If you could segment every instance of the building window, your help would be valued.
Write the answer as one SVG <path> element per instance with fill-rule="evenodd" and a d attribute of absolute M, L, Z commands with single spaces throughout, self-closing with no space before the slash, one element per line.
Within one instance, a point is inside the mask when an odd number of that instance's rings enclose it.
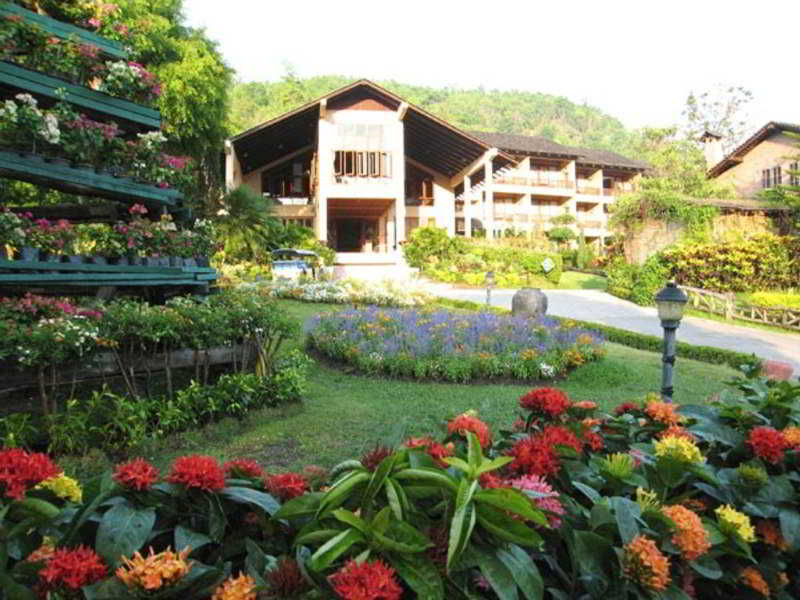
<path fill-rule="evenodd" d="M 381 178 L 391 178 L 391 153 L 376 151 L 362 151 L 340 150 L 335 152 L 334 163 L 334 173 L 336 177 Z"/>
<path fill-rule="evenodd" d="M 777 166 L 772 169 L 773 175 L 773 186 L 778 186 L 782 184 L 782 174 L 780 166 Z"/>
<path fill-rule="evenodd" d="M 790 166 L 790 170 L 789 185 L 796 186 L 800 185 L 800 162 L 793 162 Z"/>
<path fill-rule="evenodd" d="M 763 169 L 762 172 L 762 188 L 766 189 L 772 187 L 771 178 L 771 169 Z"/>

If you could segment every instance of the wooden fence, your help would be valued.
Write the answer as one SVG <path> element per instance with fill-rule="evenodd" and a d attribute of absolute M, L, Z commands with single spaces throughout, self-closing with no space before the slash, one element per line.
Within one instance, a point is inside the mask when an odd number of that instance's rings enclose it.
<path fill-rule="evenodd" d="M 687 286 L 680 286 L 689 296 L 688 306 L 695 310 L 721 315 L 727 320 L 736 319 L 765 324 L 791 330 L 800 331 L 800 309 L 795 309 L 783 307 L 771 307 L 752 305 L 737 301 L 734 293 L 720 293 Z"/>

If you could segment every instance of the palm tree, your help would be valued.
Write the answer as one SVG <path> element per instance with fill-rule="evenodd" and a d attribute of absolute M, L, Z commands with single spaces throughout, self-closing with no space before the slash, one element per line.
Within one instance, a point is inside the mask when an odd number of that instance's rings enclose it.
<path fill-rule="evenodd" d="M 215 229 L 224 254 L 223 261 L 238 261 L 242 260 L 257 261 L 265 260 L 270 246 L 270 239 L 274 234 L 275 229 L 280 227 L 280 223 L 272 216 L 273 204 L 270 199 L 259 194 L 246 185 L 241 185 L 227 193 L 221 198 L 219 207 L 214 216 Z"/>

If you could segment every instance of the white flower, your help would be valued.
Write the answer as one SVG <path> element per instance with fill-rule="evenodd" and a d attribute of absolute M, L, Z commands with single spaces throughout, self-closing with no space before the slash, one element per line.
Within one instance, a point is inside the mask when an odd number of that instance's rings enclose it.
<path fill-rule="evenodd" d="M 38 104 L 36 100 L 32 95 L 24 93 L 20 93 L 15 96 L 16 99 L 23 103 L 27 104 L 32 107 L 36 108 Z"/>
<path fill-rule="evenodd" d="M 2 109 L 0 109 L 0 117 L 7 119 L 12 123 L 17 123 L 17 106 L 15 102 L 11 100 L 6 100 L 4 104 Z"/>

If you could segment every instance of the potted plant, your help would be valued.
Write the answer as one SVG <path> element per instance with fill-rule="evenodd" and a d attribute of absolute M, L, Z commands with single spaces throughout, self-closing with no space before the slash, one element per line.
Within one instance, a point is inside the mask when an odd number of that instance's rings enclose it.
<path fill-rule="evenodd" d="M 20 216 L 4 207 L 0 207 L 0 240 L 4 240 L 0 247 L 0 259 L 6 259 L 10 256 L 9 251 L 9 247 L 16 249 L 20 249 L 26 246 L 26 236 L 25 229 L 28 219 L 24 216 Z"/>
<path fill-rule="evenodd" d="M 98 264 L 105 264 L 109 258 L 116 262 L 127 254 L 127 237 L 116 226 L 112 226 L 104 223 L 95 223 L 80 226 L 79 235 L 85 242 L 91 251 L 92 257 L 92 261 Z"/>
<path fill-rule="evenodd" d="M 37 254 L 42 252 L 51 256 L 58 255 L 66 255 L 70 257 L 70 262 L 82 262 L 82 257 L 76 257 L 73 253 L 78 233 L 69 221 L 62 219 L 54 223 L 46 219 L 37 219 L 26 229 L 26 237 L 29 245 L 38 250 Z"/>

